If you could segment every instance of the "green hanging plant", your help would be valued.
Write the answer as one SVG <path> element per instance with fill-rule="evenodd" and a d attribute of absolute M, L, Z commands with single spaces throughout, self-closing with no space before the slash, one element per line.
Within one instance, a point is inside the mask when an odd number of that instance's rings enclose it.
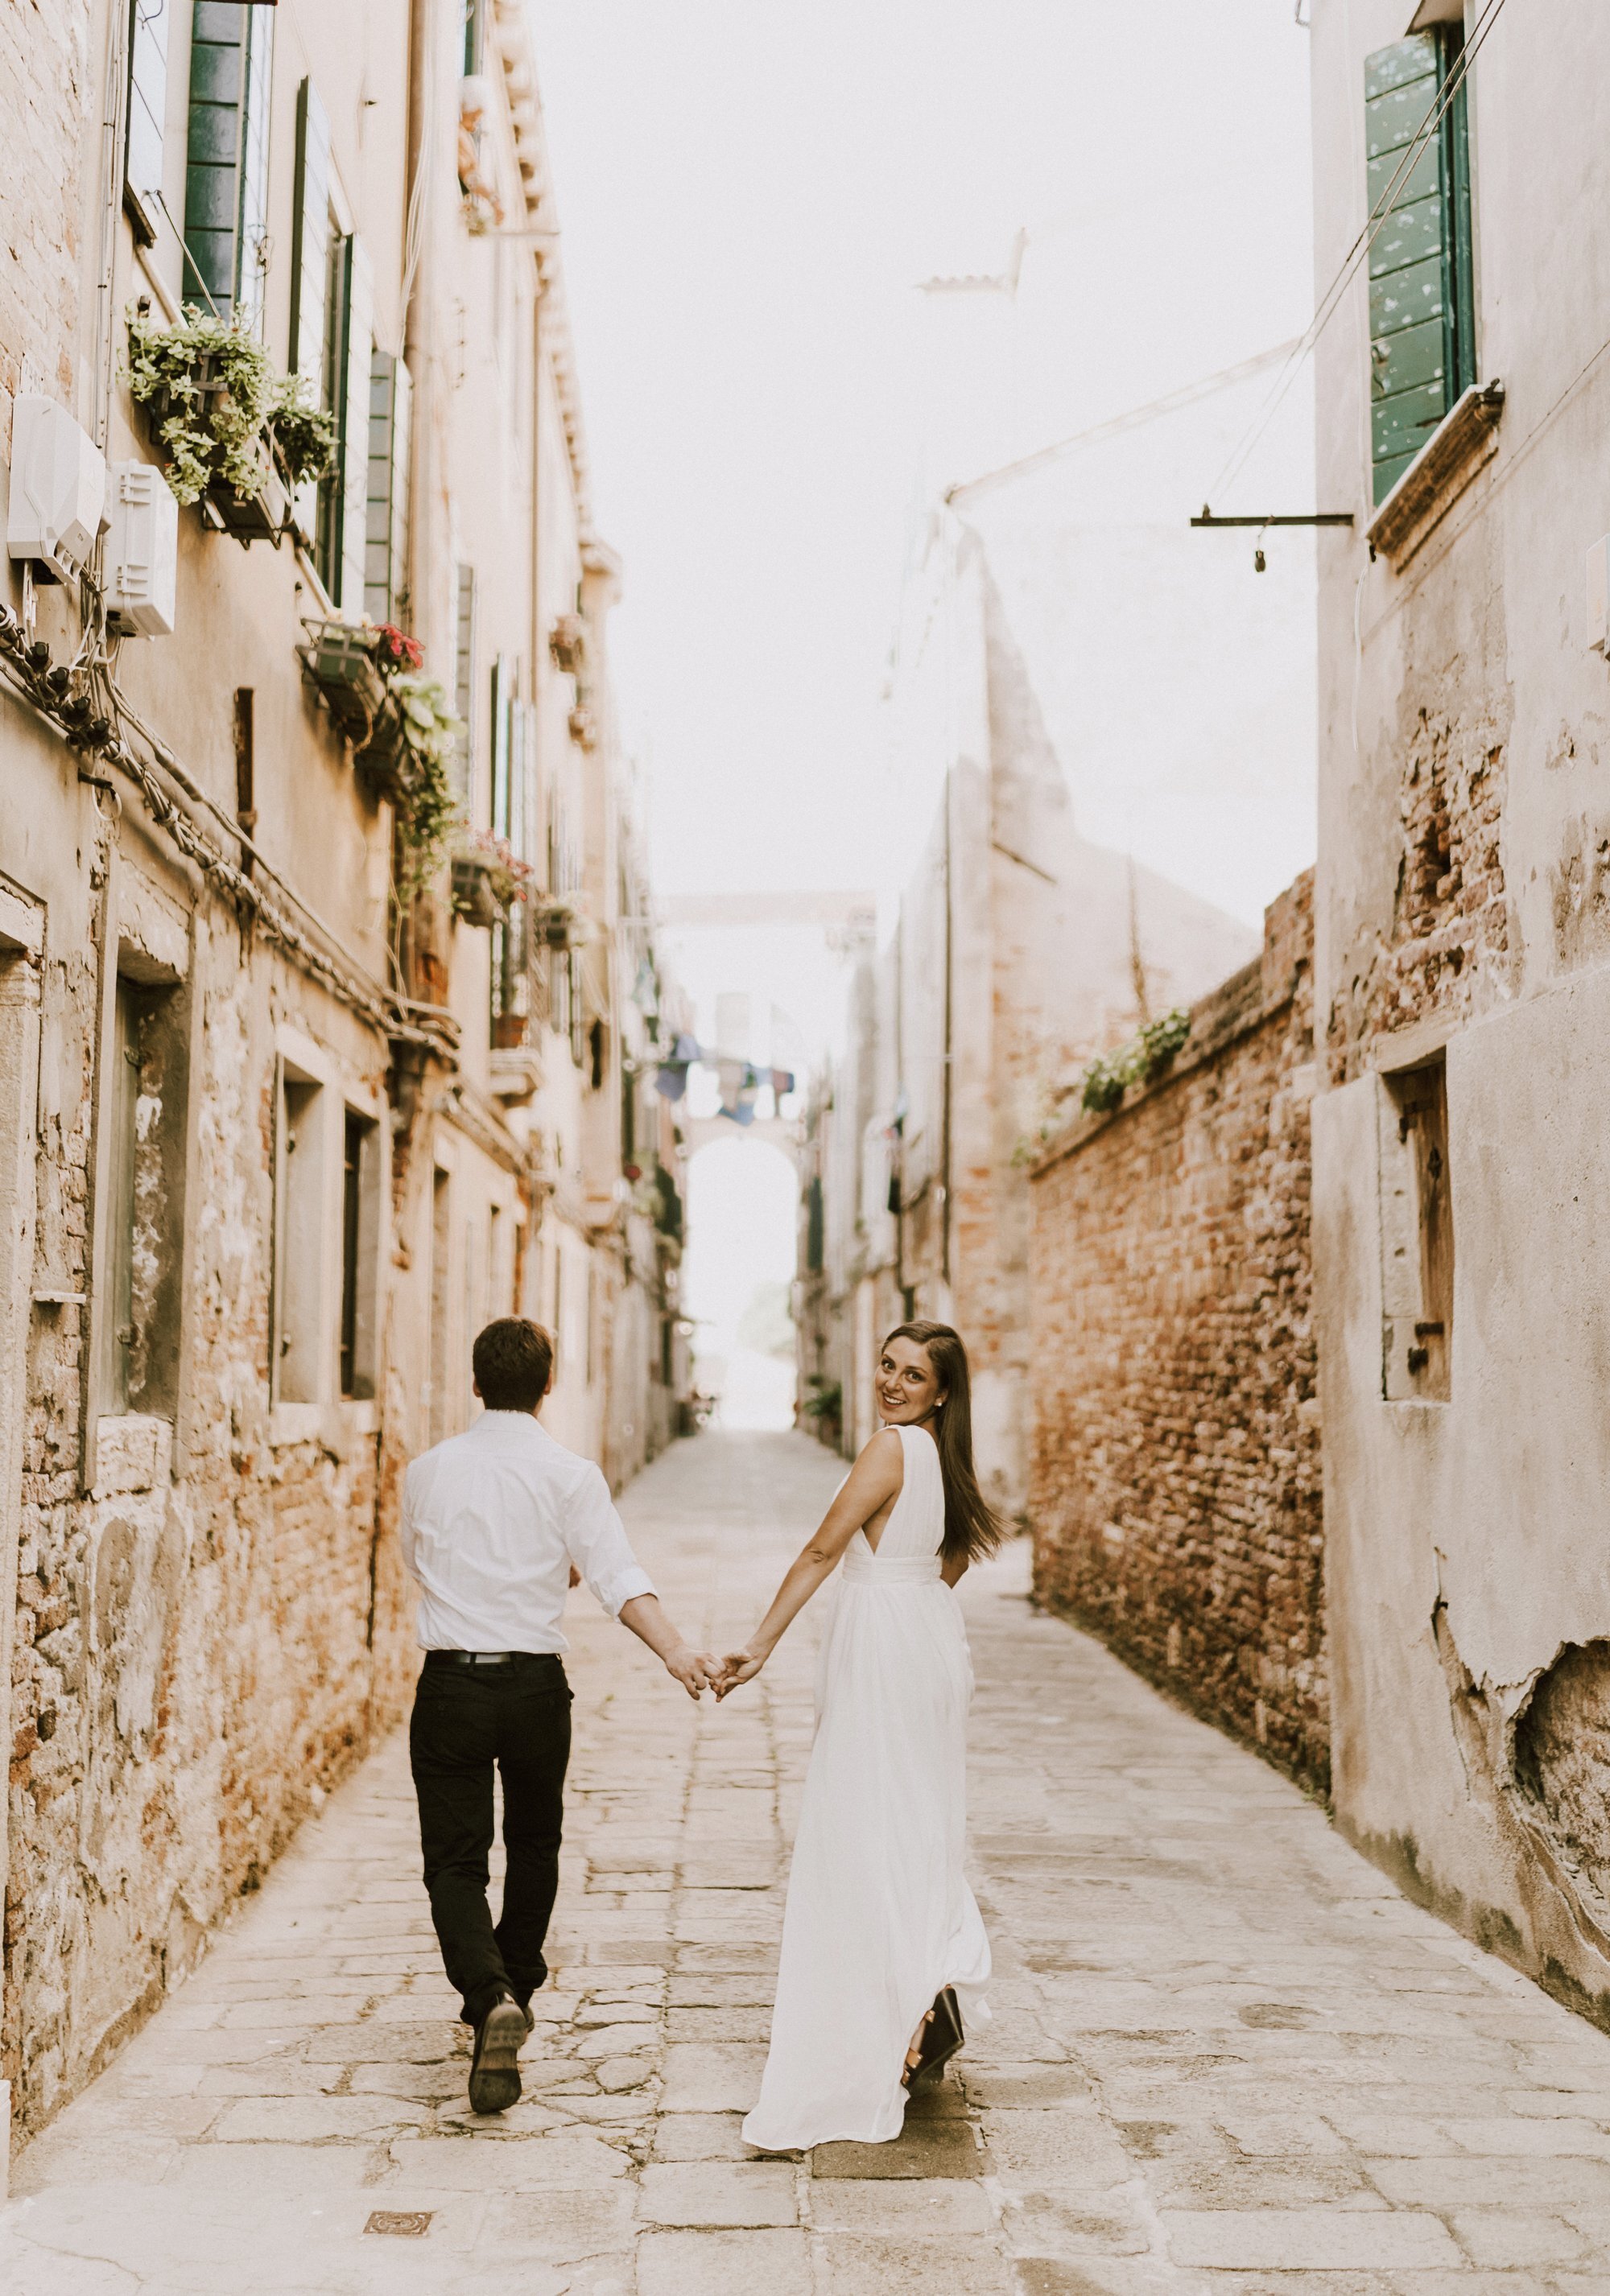
<path fill-rule="evenodd" d="M 188 305 L 180 322 L 162 326 L 136 307 L 128 315 L 129 365 L 126 375 L 133 397 L 156 417 L 156 434 L 168 456 L 167 481 L 177 502 L 193 504 L 219 480 L 246 500 L 260 496 L 268 475 L 261 449 L 264 430 L 275 398 L 275 370 L 261 343 L 245 324 L 205 316 Z"/>
<path fill-rule="evenodd" d="M 294 490 L 323 480 L 332 471 L 336 459 L 337 434 L 333 414 L 308 402 L 306 381 L 300 373 L 282 378 L 275 392 L 267 426 L 290 486 Z"/>
<path fill-rule="evenodd" d="M 439 867 L 461 818 L 459 797 L 453 782 L 452 763 L 463 729 L 439 680 L 421 671 L 390 676 L 387 686 L 401 717 L 401 741 L 395 769 L 395 805 L 399 837 L 406 857 L 399 894 L 406 901 L 419 891 Z"/>

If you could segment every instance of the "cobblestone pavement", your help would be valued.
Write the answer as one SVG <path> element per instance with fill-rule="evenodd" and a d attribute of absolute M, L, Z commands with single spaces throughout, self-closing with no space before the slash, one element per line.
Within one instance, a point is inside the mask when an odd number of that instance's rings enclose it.
<path fill-rule="evenodd" d="M 788 1833 L 810 1734 L 809 1636 L 793 1636 L 754 1692 L 695 1711 L 626 1635 L 575 1604 L 578 1746 L 554 1979 L 524 2061 L 526 2098 L 497 2123 L 468 2116 L 464 2040 L 437 1963 L 422 1889 L 404 1746 L 393 1742 L 330 1802 L 185 1986 L 17 2165 L 0 2233 L 0 2286 L 11 2296 L 1474 2296 L 1610 2290 L 1610 2042 L 1401 1899 L 1274 1773 L 1160 1700 L 1091 1642 L 1027 1609 L 1021 1553 L 973 1577 L 965 1589 L 981 1691 L 974 1714 L 973 1857 L 997 1952 L 996 2020 L 973 2038 L 953 2080 L 893 2146 L 828 2146 L 799 2161 L 747 2157 L 737 2131 L 760 2064 Z M 719 1643 L 743 1628 L 836 1480 L 835 1463 L 800 1437 L 711 1435 L 678 1446 L 626 1495 L 633 1536 L 677 1614 Z"/>

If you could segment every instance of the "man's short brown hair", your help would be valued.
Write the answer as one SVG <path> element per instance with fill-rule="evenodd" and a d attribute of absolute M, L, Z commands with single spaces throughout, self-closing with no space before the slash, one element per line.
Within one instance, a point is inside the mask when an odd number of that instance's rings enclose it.
<path fill-rule="evenodd" d="M 546 1391 L 554 1361 L 554 1340 L 545 1329 L 528 1318 L 505 1317 L 485 1325 L 472 1344 L 473 1379 L 488 1410 L 530 1412 L 535 1409 Z"/>

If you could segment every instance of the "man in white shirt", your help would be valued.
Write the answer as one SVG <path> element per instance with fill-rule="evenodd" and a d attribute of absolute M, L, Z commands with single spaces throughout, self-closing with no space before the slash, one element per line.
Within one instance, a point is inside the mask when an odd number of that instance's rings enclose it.
<path fill-rule="evenodd" d="M 556 1890 L 571 1721 L 561 1624 L 568 1587 L 583 1577 L 601 1604 L 652 1649 L 695 1702 L 718 1669 L 715 1659 L 694 1653 L 663 1614 L 651 1581 L 637 1562 L 599 1468 L 561 1447 L 537 1423 L 553 1381 L 553 1343 L 545 1330 L 523 1318 L 490 1323 L 473 1342 L 474 1390 L 486 1407 L 473 1425 L 415 1459 L 405 1476 L 401 1535 L 405 1562 L 422 1589 L 417 1631 L 426 1653 L 409 1731 L 412 1767 L 419 1803 L 425 1880 L 443 1959 L 476 2037 L 469 2087 L 472 2110 L 501 2112 L 520 2096 L 519 2048 L 530 2027 L 529 1999 L 547 1976 L 543 1948 Z M 502 1777 L 506 1873 L 501 1917 L 494 1928 L 487 1898 L 495 1763 Z"/>

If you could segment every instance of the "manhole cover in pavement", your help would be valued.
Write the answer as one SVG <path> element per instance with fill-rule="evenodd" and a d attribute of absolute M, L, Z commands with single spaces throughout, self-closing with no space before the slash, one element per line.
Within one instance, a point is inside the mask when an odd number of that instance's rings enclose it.
<path fill-rule="evenodd" d="M 402 2212 L 375 2211 L 370 2215 L 364 2228 L 366 2234 L 410 2237 L 425 2235 L 432 2218 L 432 2211 Z"/>

